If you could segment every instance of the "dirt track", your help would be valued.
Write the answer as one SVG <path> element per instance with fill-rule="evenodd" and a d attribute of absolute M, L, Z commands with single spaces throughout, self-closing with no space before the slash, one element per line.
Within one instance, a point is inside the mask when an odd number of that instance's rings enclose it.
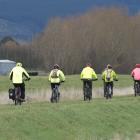
<path fill-rule="evenodd" d="M 34 102 L 49 101 L 50 99 L 51 94 L 51 90 L 47 90 L 43 89 L 41 90 L 31 90 L 26 94 L 26 98 L 27 102 Z M 62 101 L 67 100 L 78 100 L 83 99 L 82 88 L 81 90 L 79 89 L 72 89 L 72 88 L 68 90 L 61 90 L 60 88 L 61 94 L 61 99 Z M 130 87 L 126 88 L 119 88 L 121 89 L 114 88 L 114 96 L 121 96 L 128 95 L 132 95 L 134 94 L 133 87 Z M 0 94 L 0 104 L 11 104 L 12 102 L 12 101 L 8 99 L 8 94 L 7 92 L 3 92 L 1 93 Z M 96 98 L 102 98 L 103 96 L 103 89 L 101 88 L 97 88 L 93 89 L 93 97 Z"/>

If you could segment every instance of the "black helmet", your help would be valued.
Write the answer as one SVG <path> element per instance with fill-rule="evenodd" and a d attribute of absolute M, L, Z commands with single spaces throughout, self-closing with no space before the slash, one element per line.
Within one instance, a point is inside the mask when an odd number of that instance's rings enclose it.
<path fill-rule="evenodd" d="M 87 67 L 91 67 L 92 66 L 91 63 L 87 63 L 86 65 Z"/>
<path fill-rule="evenodd" d="M 112 66 L 109 64 L 107 64 L 107 68 L 110 69 L 112 69 Z"/>
<path fill-rule="evenodd" d="M 59 69 L 61 67 L 57 64 L 54 64 L 53 68 L 54 66 L 54 69 Z"/>

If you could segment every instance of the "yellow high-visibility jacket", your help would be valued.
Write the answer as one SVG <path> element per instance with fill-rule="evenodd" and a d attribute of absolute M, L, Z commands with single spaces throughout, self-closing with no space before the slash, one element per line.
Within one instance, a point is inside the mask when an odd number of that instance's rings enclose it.
<path fill-rule="evenodd" d="M 53 77 L 52 74 L 53 76 L 53 70 L 51 71 L 49 75 L 49 81 L 52 83 L 60 83 L 61 81 L 65 81 L 65 77 L 64 73 L 60 70 L 54 69 L 55 70 L 57 70 L 57 77 Z"/>
<path fill-rule="evenodd" d="M 26 78 L 30 78 L 29 74 L 28 74 L 24 68 L 20 66 L 15 66 L 11 71 L 9 76 L 10 80 L 13 80 L 11 81 L 15 84 L 19 84 L 23 83 L 23 79 L 24 75 Z"/>
<path fill-rule="evenodd" d="M 95 72 L 92 68 L 88 67 L 85 67 L 82 71 L 80 77 L 82 79 L 97 79 L 97 76 Z"/>
<path fill-rule="evenodd" d="M 102 79 L 106 82 L 113 82 L 114 80 L 118 80 L 117 74 L 116 74 L 114 70 L 110 69 L 108 69 L 104 70 L 104 72 L 102 74 Z"/>

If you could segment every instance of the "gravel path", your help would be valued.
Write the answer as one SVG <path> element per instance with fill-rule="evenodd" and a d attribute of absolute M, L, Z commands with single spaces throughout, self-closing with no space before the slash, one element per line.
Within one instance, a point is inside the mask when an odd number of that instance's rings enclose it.
<path fill-rule="evenodd" d="M 50 101 L 51 91 L 52 90 L 47 90 L 43 89 L 41 90 L 31 90 L 26 94 L 26 98 L 27 102 L 37 102 L 46 101 Z M 61 101 L 68 100 L 83 100 L 83 96 L 82 89 L 71 89 L 73 88 L 66 90 L 61 90 L 60 88 L 61 94 Z M 134 94 L 133 87 L 126 87 L 128 88 L 123 88 L 117 89 L 119 88 L 114 88 L 114 96 L 119 96 L 132 95 Z M 9 104 L 13 103 L 11 99 L 10 101 L 8 98 L 8 94 L 7 92 L 4 92 L 0 93 L 0 104 Z M 96 88 L 94 89 L 93 87 L 93 98 L 102 98 L 103 96 L 103 89 L 101 88 Z"/>

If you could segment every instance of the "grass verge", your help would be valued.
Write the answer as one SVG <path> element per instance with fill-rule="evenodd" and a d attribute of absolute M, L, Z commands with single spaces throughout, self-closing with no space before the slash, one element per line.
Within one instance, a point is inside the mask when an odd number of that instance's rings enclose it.
<path fill-rule="evenodd" d="M 135 139 L 136 134 L 140 133 L 140 110 L 139 112 L 140 104 L 140 97 L 116 97 L 111 100 L 99 99 L 95 99 L 91 102 L 77 101 L 73 101 L 61 102 L 57 104 L 51 104 L 47 102 L 39 103 L 31 103 L 25 104 L 21 106 L 7 105 L 1 105 L 0 108 L 0 139 L 3 140 L 47 140 L 115 140 L 116 136 L 120 138 L 116 140 L 131 140 Z"/>

